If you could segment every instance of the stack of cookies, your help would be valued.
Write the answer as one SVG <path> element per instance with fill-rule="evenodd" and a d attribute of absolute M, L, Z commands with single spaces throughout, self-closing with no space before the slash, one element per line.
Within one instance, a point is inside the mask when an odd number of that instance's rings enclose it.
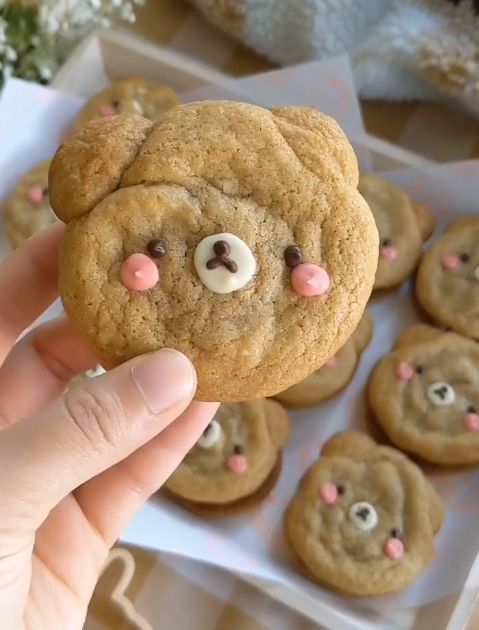
<path fill-rule="evenodd" d="M 281 107 L 268 110 L 250 104 L 224 101 L 178 105 L 175 94 L 165 88 L 131 80 L 112 86 L 85 106 L 76 125 L 77 130 L 57 151 L 43 180 L 22 182 L 8 204 L 6 222 L 12 221 L 14 195 L 24 203 L 31 187 L 38 186 L 50 222 L 49 206 L 68 227 L 60 258 L 60 290 L 66 314 L 93 346 L 106 370 L 139 354 L 173 346 L 192 359 L 198 374 L 197 399 L 221 401 L 219 411 L 164 488 L 164 495 L 201 517 L 235 515 L 264 500 L 280 476 L 282 456 L 293 428 L 284 407 L 312 407 L 341 392 L 351 381 L 373 333 L 373 321 L 366 307 L 371 295 L 398 287 L 419 267 L 416 285 L 417 299 L 436 324 L 454 329 L 447 332 L 429 324 L 416 325 L 401 335 L 390 354 L 381 360 L 370 378 L 369 399 L 376 419 L 395 447 L 380 445 L 364 434 L 350 432 L 332 436 L 322 447 L 318 461 L 306 472 L 285 513 L 285 534 L 301 571 L 325 586 L 350 594 L 373 595 L 401 589 L 424 569 L 434 554 L 434 540 L 444 518 L 441 502 L 420 468 L 405 453 L 445 465 L 479 463 L 479 272 L 479 219 L 458 222 L 424 254 L 423 245 L 435 229 L 431 213 L 392 184 L 372 174 L 359 176 L 355 153 L 335 121 L 309 108 Z M 15 246 L 22 240 L 13 225 L 7 229 Z M 37 230 L 30 226 L 21 233 L 25 239 Z"/>

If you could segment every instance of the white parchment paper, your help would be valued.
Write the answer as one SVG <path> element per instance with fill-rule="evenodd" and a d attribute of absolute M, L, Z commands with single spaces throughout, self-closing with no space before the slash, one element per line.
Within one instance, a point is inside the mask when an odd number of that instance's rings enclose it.
<path fill-rule="evenodd" d="M 394 596 L 359 601 L 333 595 L 302 578 L 295 570 L 282 534 L 283 511 L 304 471 L 314 461 L 323 442 L 334 432 L 350 427 L 367 429 L 363 392 L 368 374 L 378 358 L 385 353 L 398 333 L 417 318 L 410 294 L 410 286 L 406 283 L 399 291 L 374 299 L 370 307 L 376 323 L 373 341 L 363 356 L 357 375 L 348 388 L 331 401 L 313 409 L 292 413 L 293 427 L 291 440 L 284 453 L 284 468 L 278 484 L 265 502 L 244 517 L 211 521 L 202 521 L 160 498 L 155 498 L 142 510 L 123 537 L 124 541 L 186 556 L 302 589 L 340 609 L 359 614 L 367 607 L 382 608 L 417 606 L 460 590 L 465 583 L 472 587 L 479 583 L 478 570 L 471 570 L 479 547 L 479 472 L 439 473 L 432 471 L 431 477 L 446 505 L 448 518 L 438 539 L 438 553 L 427 571 L 408 588 Z M 9 80 L 0 99 L 0 198 L 4 198 L 19 176 L 40 160 L 52 155 L 69 123 L 82 104 L 81 99 L 17 80 Z M 452 218 L 479 211 L 479 162 L 466 162 L 430 168 L 424 171 L 408 170 L 384 175 L 406 189 L 416 200 L 429 204 L 438 219 L 438 234 Z M 247 94 L 242 94 L 240 82 L 237 91 L 246 100 L 258 101 L 259 87 L 265 82 L 259 76 L 247 81 Z M 349 76 L 341 76 L 339 82 L 324 81 L 329 90 L 352 88 Z M 307 91 L 303 100 L 299 98 L 298 80 L 293 72 L 291 85 L 297 90 L 291 102 L 314 105 Z M 284 97 L 273 102 L 288 102 L 285 81 L 277 79 Z M 0 255 L 5 256 L 8 250 L 2 231 Z M 363 130 L 359 124 L 349 130 L 356 139 Z M 202 98 L 223 98 L 222 94 L 211 94 L 203 90 Z M 368 168 L 367 152 L 362 153 L 362 169 Z M 350 109 L 338 109 L 328 113 L 339 116 Z M 326 100 L 320 96 L 317 104 L 324 107 Z M 271 80 L 268 90 L 274 91 L 275 82 Z M 59 307 L 55 305 L 48 315 L 58 312 Z M 319 70 L 315 63 L 316 78 Z"/>

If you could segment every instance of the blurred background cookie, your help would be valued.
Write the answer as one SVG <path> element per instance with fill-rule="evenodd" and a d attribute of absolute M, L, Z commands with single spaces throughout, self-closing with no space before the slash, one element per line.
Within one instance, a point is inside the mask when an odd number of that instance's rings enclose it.
<path fill-rule="evenodd" d="M 445 232 L 424 254 L 419 265 L 416 284 L 416 296 L 422 307 L 434 321 L 479 341 L 479 214 L 454 222 Z"/>
<path fill-rule="evenodd" d="M 434 220 L 430 212 L 425 206 L 411 202 L 407 194 L 393 184 L 378 176 L 371 174 L 363 174 L 360 178 L 358 189 L 369 205 L 373 214 L 379 232 L 380 246 L 378 266 L 374 285 L 374 289 L 386 289 L 399 285 L 413 272 L 420 258 L 423 242 L 431 235 L 434 228 Z"/>
<path fill-rule="evenodd" d="M 137 114 L 154 121 L 158 120 L 166 111 L 176 106 L 181 102 L 175 91 L 167 85 L 158 84 L 147 81 L 139 77 L 134 77 L 116 81 L 91 98 L 80 111 L 74 123 L 73 131 L 77 131 L 88 121 L 97 118 L 126 113 L 131 114 Z"/>
<path fill-rule="evenodd" d="M 423 324 L 416 324 L 403 333 L 396 342 L 392 352 L 379 361 L 372 374 L 368 390 L 368 397 L 373 412 L 378 422 L 391 441 L 398 447 L 431 462 L 444 465 L 459 465 L 479 463 L 479 344 L 453 332 L 444 332 Z"/>
<path fill-rule="evenodd" d="M 306 407 L 313 406 L 334 395 L 347 386 L 355 374 L 361 355 L 371 340 L 373 329 L 373 320 L 366 310 L 357 328 L 345 345 L 319 369 L 313 372 L 309 377 L 294 385 L 274 397 L 282 403 L 291 407 Z"/>
<path fill-rule="evenodd" d="M 324 444 L 320 457 L 304 475 L 285 515 L 286 534 L 293 551 L 299 558 L 308 575 L 323 584 L 345 593 L 364 596 L 392 592 L 405 586 L 421 573 L 434 555 L 434 538 L 441 526 L 443 518 L 443 508 L 436 493 L 419 468 L 400 452 L 388 447 L 379 446 L 370 438 L 360 433 L 343 433 L 332 437 Z"/>
<path fill-rule="evenodd" d="M 4 219 L 5 231 L 12 246 L 17 247 L 31 237 L 41 232 L 53 224 L 57 219 L 50 206 L 48 191 L 48 172 L 50 161 L 46 160 L 36 165 L 20 179 L 5 204 Z"/>
<path fill-rule="evenodd" d="M 279 403 L 265 398 L 249 402 L 222 404 L 203 434 L 165 485 L 169 495 L 185 507 L 208 516 L 223 515 L 237 509 L 242 509 L 264 498 L 277 480 L 281 464 L 281 451 L 288 440 L 290 424 L 288 416 Z"/>

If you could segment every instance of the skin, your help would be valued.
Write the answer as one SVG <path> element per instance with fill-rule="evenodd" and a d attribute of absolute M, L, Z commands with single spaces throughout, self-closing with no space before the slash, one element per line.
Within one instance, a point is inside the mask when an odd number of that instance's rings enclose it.
<path fill-rule="evenodd" d="M 2 466 L 0 489 L 0 608 L 3 628 L 61 628 L 65 630 L 82 628 L 90 598 L 110 548 L 135 513 L 172 472 L 203 431 L 218 407 L 213 403 L 191 403 L 196 387 L 196 375 L 193 367 L 184 356 L 168 350 L 135 359 L 102 376 L 74 387 L 62 396 L 66 384 L 77 374 L 94 366 L 96 360 L 66 320 L 60 319 L 35 329 L 15 345 L 15 340 L 46 308 L 57 296 L 57 270 L 58 248 L 65 229 L 59 224 L 22 246 L 0 266 L 0 459 Z M 170 363 L 174 354 L 176 371 L 171 370 L 171 383 L 155 383 L 153 365 L 164 364 L 166 354 Z M 144 385 L 145 365 L 152 385 L 164 389 L 153 407 Z M 167 386 L 174 392 L 172 397 L 167 394 Z"/>

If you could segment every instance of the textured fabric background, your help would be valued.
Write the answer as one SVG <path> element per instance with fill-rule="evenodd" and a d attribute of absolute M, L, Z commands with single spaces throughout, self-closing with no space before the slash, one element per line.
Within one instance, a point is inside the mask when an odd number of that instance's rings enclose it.
<path fill-rule="evenodd" d="M 184 559 L 178 560 L 139 549 L 130 549 L 135 561 L 134 574 L 126 590 L 127 597 L 133 601 L 137 612 L 150 624 L 127 621 L 122 607 L 112 602 L 112 592 L 126 569 L 121 557 L 114 560 L 104 573 L 93 598 L 86 626 L 86 630 L 144 630 L 149 627 L 164 630 L 266 630 L 311 630 L 317 626 L 284 606 L 264 596 L 260 592 L 225 572 L 197 565 Z M 378 136 L 439 161 L 458 160 L 479 155 L 479 124 L 477 120 L 439 105 L 372 101 L 363 104 L 363 113 L 368 130 Z M 233 75 L 251 74 L 271 68 L 272 64 L 216 30 L 185 1 L 179 0 L 148 0 L 144 8 L 139 10 L 137 23 L 131 29 L 150 40 L 183 51 Z M 479 628 L 479 605 L 469 624 L 470 630 Z M 422 627 L 444 627 L 431 620 L 425 610 Z M 444 619 L 450 611 L 452 601 L 443 601 Z M 230 0 L 222 0 L 226 7 Z"/>

